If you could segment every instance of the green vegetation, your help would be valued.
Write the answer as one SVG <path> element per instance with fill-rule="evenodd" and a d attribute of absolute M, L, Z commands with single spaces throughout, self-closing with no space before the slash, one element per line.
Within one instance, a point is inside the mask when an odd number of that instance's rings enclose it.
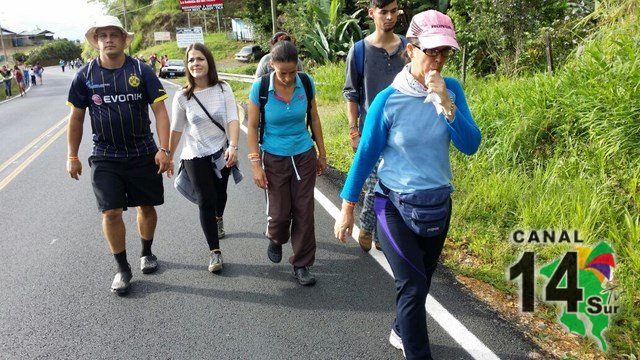
<path fill-rule="evenodd" d="M 640 310 L 635 306 L 640 300 L 640 222 L 639 151 L 640 129 L 638 84 L 640 79 L 638 38 L 633 36 L 640 30 L 636 21 L 612 24 L 587 43 L 583 52 L 555 77 L 540 75 L 517 79 L 476 80 L 467 84 L 469 101 L 483 134 L 484 140 L 480 152 L 471 160 L 455 155 L 453 161 L 457 175 L 456 186 L 460 189 L 456 195 L 458 207 L 452 228 L 452 239 L 460 246 L 467 242 L 468 252 L 482 260 L 496 276 L 489 277 L 494 285 L 504 282 L 504 270 L 522 250 L 511 246 L 506 239 L 511 228 L 543 228 L 551 225 L 560 228 L 576 228 L 592 243 L 604 239 L 611 241 L 618 256 L 615 277 L 623 292 L 621 303 L 623 311 L 608 334 L 613 349 L 621 353 L 633 352 L 640 337 Z M 540 263 L 556 257 L 563 249 L 548 246 L 539 256 Z M 464 268 L 453 255 L 448 264 L 459 269 Z"/>
<path fill-rule="evenodd" d="M 25 53 L 21 52 L 16 52 L 12 54 L 12 57 L 15 63 L 22 63 L 26 61 L 28 57 L 27 56 Z"/>
<path fill-rule="evenodd" d="M 18 85 L 14 77 L 11 81 L 12 97 L 19 96 L 20 96 L 20 92 L 18 86 Z M 6 100 L 5 89 L 4 82 L 0 80 L 0 101 L 2 101 Z"/>
<path fill-rule="evenodd" d="M 254 75 L 256 71 L 257 67 L 257 63 L 253 63 L 241 65 L 240 66 L 236 60 L 229 59 L 229 61 L 223 62 L 217 62 L 218 71 L 220 72 L 227 73 L 247 75 Z"/>
<path fill-rule="evenodd" d="M 27 64 L 35 64 L 39 62 L 42 66 L 48 66 L 58 64 L 60 59 L 66 60 L 75 59 L 81 56 L 82 51 L 81 47 L 74 42 L 64 39 L 60 40 L 55 40 L 47 43 L 31 51 L 28 55 Z"/>
<path fill-rule="evenodd" d="M 344 7 L 341 0 L 311 2 L 304 0 L 297 1 L 281 6 L 284 14 L 296 14 L 292 16 L 286 16 L 283 27 L 292 33 L 295 31 L 298 35 L 302 55 L 319 63 L 333 62 L 345 58 L 350 47 L 356 41 L 363 37 L 363 33 L 359 25 L 358 16 L 363 10 L 359 10 L 350 16 L 344 14 Z"/>

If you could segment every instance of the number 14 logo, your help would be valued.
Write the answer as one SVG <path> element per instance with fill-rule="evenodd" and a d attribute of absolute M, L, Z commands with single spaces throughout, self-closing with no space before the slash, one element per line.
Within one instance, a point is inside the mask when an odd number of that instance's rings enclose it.
<path fill-rule="evenodd" d="M 578 286 L 578 256 L 577 252 L 567 252 L 553 273 L 545 287 L 544 296 L 544 301 L 565 301 L 567 312 L 574 313 L 578 311 L 578 303 L 584 301 L 584 289 Z M 521 304 L 523 312 L 533 312 L 535 299 L 535 267 L 536 253 L 527 251 L 523 253 L 522 257 L 513 265 L 509 268 L 509 281 L 522 277 L 521 284 Z M 563 279 L 566 279 L 563 287 Z"/>

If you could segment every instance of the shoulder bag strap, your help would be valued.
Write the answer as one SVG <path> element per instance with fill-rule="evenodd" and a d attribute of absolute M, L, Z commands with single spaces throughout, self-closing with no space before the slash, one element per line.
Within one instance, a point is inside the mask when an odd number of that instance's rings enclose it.
<path fill-rule="evenodd" d="M 192 96 L 210 119 L 226 136 L 226 132 L 223 126 L 216 122 L 207 110 L 203 105 L 195 94 L 192 94 Z"/>

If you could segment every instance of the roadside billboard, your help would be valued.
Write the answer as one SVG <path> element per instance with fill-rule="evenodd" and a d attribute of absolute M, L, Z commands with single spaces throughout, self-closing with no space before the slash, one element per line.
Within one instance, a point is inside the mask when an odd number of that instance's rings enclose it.
<path fill-rule="evenodd" d="M 223 0 L 180 0 L 180 3 L 182 11 L 186 12 L 204 10 L 210 10 L 217 9 L 219 10 L 223 8 Z"/>
<path fill-rule="evenodd" d="M 204 43 L 204 39 L 203 34 L 202 27 L 193 27 L 189 28 L 176 28 L 176 36 L 177 46 L 180 48 L 187 48 L 190 44 L 198 42 L 200 43 Z"/>

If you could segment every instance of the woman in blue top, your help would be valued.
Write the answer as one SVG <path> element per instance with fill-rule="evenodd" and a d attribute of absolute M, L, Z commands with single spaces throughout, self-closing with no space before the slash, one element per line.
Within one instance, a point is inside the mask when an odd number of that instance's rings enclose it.
<path fill-rule="evenodd" d="M 315 259 L 316 244 L 314 226 L 314 189 L 316 176 L 324 174 L 327 164 L 321 126 L 315 99 L 307 97 L 307 92 L 315 95 L 315 87 L 312 79 L 308 75 L 297 72 L 298 57 L 296 47 L 290 41 L 280 41 L 273 46 L 271 53 L 272 57 L 270 63 L 275 71 L 255 81 L 250 92 L 248 110 L 248 145 L 254 181 L 258 187 L 266 189 L 268 222 L 266 235 L 270 241 L 267 253 L 270 260 L 275 263 L 280 262 L 282 257 L 282 246 L 291 238 L 293 254 L 289 259 L 294 268 L 294 275 L 302 286 L 313 285 L 316 280 L 308 271 Z M 264 107 L 264 119 L 260 121 L 260 86 L 263 81 L 268 81 L 268 90 L 265 95 L 267 101 Z M 313 139 L 307 128 L 307 104 L 311 102 L 311 128 Z M 263 128 L 259 136 L 259 123 Z M 314 139 L 317 149 L 318 155 L 314 147 Z"/>
<path fill-rule="evenodd" d="M 360 143 L 342 192 L 342 217 L 336 221 L 335 229 L 336 237 L 343 243 L 352 231 L 354 222 L 353 211 L 363 184 L 381 154 L 383 160 L 378 169 L 379 178 L 374 206 L 378 224 L 380 244 L 393 272 L 396 284 L 396 319 L 391 330 L 389 341 L 395 348 L 402 349 L 407 359 L 432 359 L 427 330 L 425 303 L 433 274 L 448 231 L 451 209 L 452 177 L 449 156 L 450 141 L 460 151 L 468 155 L 475 153 L 480 144 L 481 134 L 468 108 L 463 90 L 457 80 L 439 75 L 452 49 L 459 49 L 451 19 L 440 12 L 430 10 L 413 16 L 408 32 L 406 52 L 411 61 L 396 77 L 391 86 L 379 93 L 369 108 Z"/>

